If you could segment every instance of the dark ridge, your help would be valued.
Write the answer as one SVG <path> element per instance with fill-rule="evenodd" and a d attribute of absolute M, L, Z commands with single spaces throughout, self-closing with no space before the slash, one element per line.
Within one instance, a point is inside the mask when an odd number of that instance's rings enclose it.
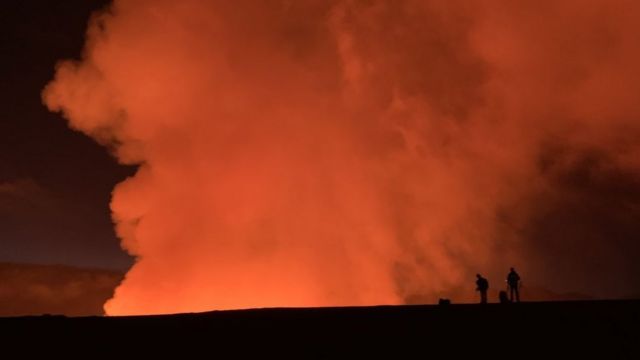
<path fill-rule="evenodd" d="M 640 333 L 640 300 L 602 300 L 595 301 L 540 302 L 478 305 L 466 304 L 320 308 L 279 308 L 239 310 L 152 316 L 68 318 L 61 316 L 25 317 L 0 319 L 0 328 L 11 331 L 4 338 L 6 344 L 30 343 L 41 344 L 46 349 L 74 350 L 82 348 L 103 349 L 123 354 L 142 353 L 148 355 L 191 354 L 209 357 L 229 358 L 226 354 L 232 353 L 234 358 L 259 357 L 274 358 L 342 358 L 346 357 L 433 358 L 437 354 L 447 354 L 454 358 L 463 354 L 492 358 L 510 357 L 575 358 L 638 358 Z M 60 348 L 60 343 L 70 346 Z"/>

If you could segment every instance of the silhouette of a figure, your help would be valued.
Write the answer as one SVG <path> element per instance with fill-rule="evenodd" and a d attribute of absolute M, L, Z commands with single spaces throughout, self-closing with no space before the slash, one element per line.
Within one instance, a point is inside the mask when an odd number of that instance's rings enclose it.
<path fill-rule="evenodd" d="M 487 279 L 483 277 L 479 274 L 476 275 L 477 278 L 476 283 L 477 286 L 475 290 L 480 292 L 480 298 L 481 296 L 480 303 L 482 304 L 486 304 L 487 302 L 487 291 L 489 287 L 489 283 Z"/>
<path fill-rule="evenodd" d="M 507 282 L 509 291 L 510 299 L 511 302 L 520 302 L 519 293 L 519 287 L 520 277 L 513 267 L 510 270 L 509 274 L 507 276 Z M 515 296 L 515 301 L 514 298 L 514 294 Z"/>

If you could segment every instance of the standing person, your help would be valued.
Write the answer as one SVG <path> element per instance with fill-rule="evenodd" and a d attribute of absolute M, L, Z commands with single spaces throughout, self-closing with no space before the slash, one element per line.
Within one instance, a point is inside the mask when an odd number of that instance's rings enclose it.
<path fill-rule="evenodd" d="M 487 279 L 483 277 L 479 274 L 476 275 L 477 278 L 476 283 L 477 286 L 475 290 L 480 292 L 481 300 L 480 298 L 480 303 L 482 304 L 486 304 L 487 302 L 487 291 L 489 287 L 489 283 Z"/>
<path fill-rule="evenodd" d="M 520 277 L 513 267 L 511 267 L 510 270 L 509 274 L 507 276 L 507 282 L 509 290 L 510 297 L 510 301 L 513 302 L 520 302 L 519 293 L 519 287 Z M 515 301 L 514 298 L 514 294 L 515 296 Z"/>

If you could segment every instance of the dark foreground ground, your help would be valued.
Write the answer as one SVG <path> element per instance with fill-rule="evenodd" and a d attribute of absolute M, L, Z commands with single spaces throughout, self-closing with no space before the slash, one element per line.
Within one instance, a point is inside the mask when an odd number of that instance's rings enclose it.
<path fill-rule="evenodd" d="M 458 358 L 462 355 L 474 355 L 480 359 L 505 358 L 532 358 L 552 359 L 599 358 L 608 359 L 617 358 L 640 359 L 640 300 L 594 301 L 527 303 L 503 305 L 396 306 L 366 307 L 246 310 L 160 316 L 70 318 L 54 316 L 10 318 L 0 319 L 1 340 L 5 350 L 17 351 L 26 356 L 33 352 L 88 358 L 114 355 L 125 358 L 138 353 L 145 358 L 209 358 L 213 359 L 248 358 L 413 358 Z"/>

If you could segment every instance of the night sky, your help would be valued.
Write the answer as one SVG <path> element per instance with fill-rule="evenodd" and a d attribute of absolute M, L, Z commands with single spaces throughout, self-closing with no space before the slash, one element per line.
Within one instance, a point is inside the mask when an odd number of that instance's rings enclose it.
<path fill-rule="evenodd" d="M 79 0 L 65 1 L 11 1 L 2 1 L 0 8 L 0 107 L 2 111 L 0 127 L 0 261 L 32 263 L 55 263 L 104 268 L 126 269 L 132 261 L 120 248 L 109 214 L 110 194 L 115 184 L 131 174 L 134 169 L 118 165 L 105 149 L 83 134 L 70 130 L 60 115 L 49 112 L 42 104 L 41 91 L 53 75 L 55 65 L 60 59 L 80 57 L 86 27 L 91 12 L 104 6 L 108 1 Z"/>

